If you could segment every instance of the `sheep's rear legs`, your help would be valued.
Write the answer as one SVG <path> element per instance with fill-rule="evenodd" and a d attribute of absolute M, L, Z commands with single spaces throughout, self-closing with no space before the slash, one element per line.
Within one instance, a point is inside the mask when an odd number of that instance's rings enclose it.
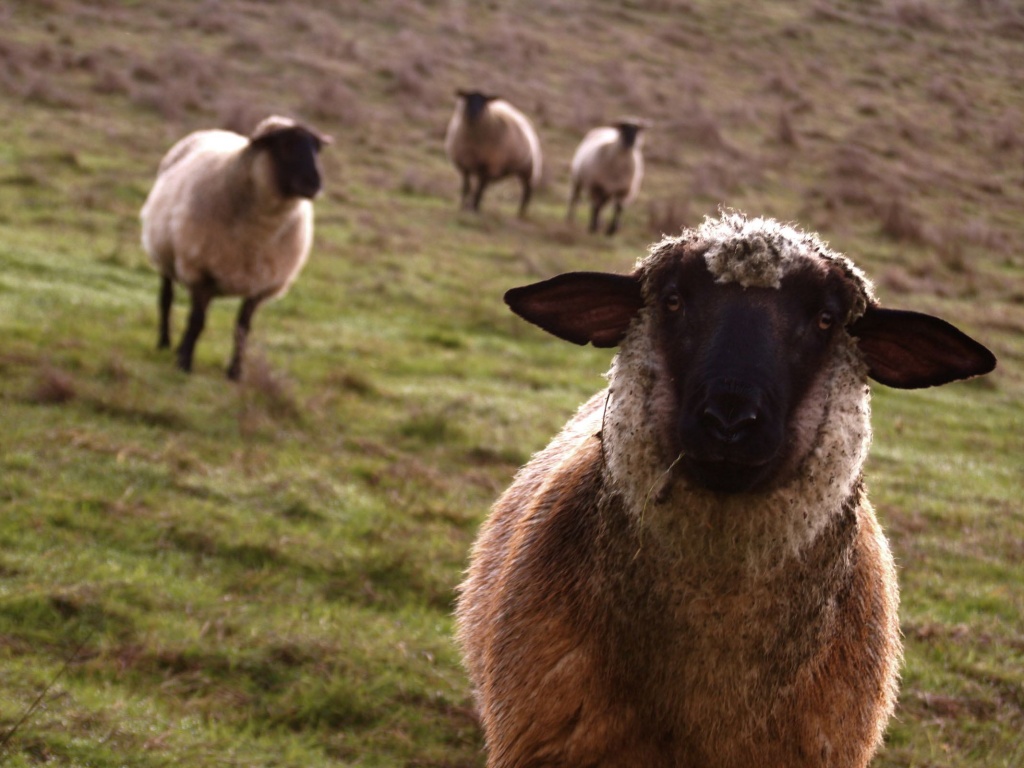
<path fill-rule="evenodd" d="M 228 378 L 233 381 L 238 381 L 241 375 L 247 339 L 251 326 L 252 317 L 261 300 L 260 298 L 253 297 L 245 299 L 242 303 L 237 317 L 234 338 L 234 349 L 232 358 L 226 373 Z"/>
<path fill-rule="evenodd" d="M 475 212 L 479 212 L 481 201 L 485 190 L 489 182 L 488 177 L 482 172 L 478 177 L 478 181 L 474 195 L 471 204 L 471 209 Z"/>
<path fill-rule="evenodd" d="M 525 218 L 527 207 L 530 201 L 532 194 L 532 185 L 529 177 L 524 177 L 522 180 L 522 194 L 517 216 L 521 219 Z"/>
<path fill-rule="evenodd" d="M 615 234 L 618 230 L 620 218 L 622 213 L 623 207 L 621 202 L 616 201 L 614 204 L 614 212 L 606 231 L 606 235 L 610 236 Z"/>
<path fill-rule="evenodd" d="M 588 230 L 591 233 L 596 233 L 599 226 L 599 220 L 600 214 L 608 198 L 603 198 L 601 199 L 597 199 L 592 203 L 590 220 Z"/>
<path fill-rule="evenodd" d="M 170 313 L 173 302 L 174 291 L 172 278 L 165 276 L 161 276 L 161 287 L 159 297 L 159 335 L 157 349 L 165 349 L 170 347 Z"/>
<path fill-rule="evenodd" d="M 574 220 L 576 207 L 580 197 L 582 189 L 582 185 L 578 182 L 573 184 L 572 190 L 566 216 L 566 221 L 571 222 Z"/>

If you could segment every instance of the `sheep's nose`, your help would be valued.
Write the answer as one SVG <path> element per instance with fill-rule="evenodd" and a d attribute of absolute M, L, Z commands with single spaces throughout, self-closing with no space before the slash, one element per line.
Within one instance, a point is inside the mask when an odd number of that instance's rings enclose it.
<path fill-rule="evenodd" d="M 709 435 L 723 444 L 735 444 L 749 437 L 755 430 L 759 417 L 759 409 L 754 401 L 747 397 L 733 393 L 724 393 L 709 399 L 702 413 L 702 424 Z"/>

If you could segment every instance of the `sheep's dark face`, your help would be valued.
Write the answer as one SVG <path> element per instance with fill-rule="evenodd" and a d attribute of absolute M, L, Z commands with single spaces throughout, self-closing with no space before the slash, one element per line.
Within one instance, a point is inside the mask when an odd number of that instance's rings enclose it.
<path fill-rule="evenodd" d="M 635 145 L 638 134 L 642 130 L 642 126 L 636 123 L 626 122 L 622 122 L 616 125 L 619 132 L 622 145 L 627 149 L 631 148 Z"/>
<path fill-rule="evenodd" d="M 469 91 L 461 90 L 456 93 L 465 103 L 464 109 L 466 118 L 470 123 L 475 122 L 486 109 L 488 104 L 498 98 L 498 96 L 488 95 L 478 91 Z"/>
<path fill-rule="evenodd" d="M 300 126 L 296 126 L 271 132 L 259 137 L 254 143 L 269 153 L 271 157 L 280 194 L 285 198 L 296 197 L 311 199 L 318 194 L 322 186 L 322 179 L 318 161 L 318 154 L 324 142 L 324 138 Z"/>
<path fill-rule="evenodd" d="M 746 287 L 733 282 L 718 283 L 709 272 L 701 254 L 692 254 L 656 277 L 657 292 L 651 298 L 654 347 L 668 373 L 674 417 L 665 427 L 674 453 L 683 455 L 679 467 L 695 482 L 714 491 L 733 492 L 754 490 L 774 482 L 781 468 L 794 465 L 790 453 L 794 448 L 792 416 L 826 364 L 852 306 L 855 288 L 836 271 L 827 269 L 821 261 L 807 261 L 808 266 L 788 272 L 779 288 Z"/>

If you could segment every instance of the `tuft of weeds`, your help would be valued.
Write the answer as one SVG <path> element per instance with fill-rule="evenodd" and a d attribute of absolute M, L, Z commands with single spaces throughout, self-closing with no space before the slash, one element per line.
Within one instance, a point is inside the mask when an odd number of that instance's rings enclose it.
<path fill-rule="evenodd" d="M 798 148 L 800 144 L 799 136 L 793 123 L 792 110 L 784 109 L 779 112 L 776 124 L 776 139 L 782 146 L 790 148 Z"/>
<path fill-rule="evenodd" d="M 42 405 L 56 405 L 66 403 L 76 397 L 79 391 L 73 375 L 48 363 L 40 367 L 27 398 L 29 402 Z"/>
<path fill-rule="evenodd" d="M 647 229 L 651 236 L 658 237 L 677 234 L 685 227 L 693 225 L 690 209 L 690 202 L 686 199 L 668 199 L 659 201 L 652 200 L 647 203 Z"/>
<path fill-rule="evenodd" d="M 984 382 L 896 395 L 877 387 L 870 483 L 900 566 L 907 659 L 900 707 L 875 766 L 983 767 L 1020 763 L 1022 645 L 1020 471 L 1024 411 L 1024 234 L 1016 117 L 1024 112 L 1017 68 L 1024 25 L 1013 3 L 990 0 L 960 9 L 924 2 L 708 3 L 650 0 L 603 4 L 381 2 L 328 4 L 297 0 L 282 8 L 254 0 L 203 0 L 199 3 L 46 0 L 0 7 L 0 98 L 6 120 L 0 162 L 0 631 L 3 672 L 2 730 L 32 713 L 6 743 L 3 764 L 154 768 L 171 765 L 480 766 L 485 760 L 469 687 L 450 634 L 452 598 L 478 523 L 516 471 L 602 383 L 610 352 L 560 344 L 510 315 L 500 299 L 506 288 L 569 270 L 628 271 L 651 242 L 726 206 L 813 226 L 875 278 L 887 304 L 941 314 L 992 346 L 1001 361 Z M 211 364 L 186 377 L 153 348 L 154 281 L 138 242 L 138 210 L 166 147 L 191 130 L 221 126 L 245 134 L 270 111 L 305 116 L 331 135 L 312 257 L 290 294 L 261 328 L 244 382 L 232 384 Z M 456 86 L 497 91 L 524 109 L 538 126 L 546 174 L 525 221 L 516 220 L 517 185 L 495 184 L 480 216 L 456 210 L 457 175 L 443 156 L 443 136 Z M 632 112 L 651 121 L 643 191 L 616 238 L 594 238 L 564 222 L 569 159 L 584 130 Z M 210 360 L 227 360 L 233 311 L 214 302 L 204 345 Z M 46 688 L 87 629 L 95 634 L 51 689 Z"/>
<path fill-rule="evenodd" d="M 241 403 L 243 416 L 257 410 L 276 420 L 299 421 L 302 417 L 302 410 L 297 399 L 293 382 L 284 374 L 273 369 L 263 354 L 255 350 L 247 357 L 241 385 Z"/>
<path fill-rule="evenodd" d="M 928 242 L 929 238 L 926 226 L 921 215 L 908 203 L 901 196 L 893 196 L 881 208 L 881 233 L 897 242 L 919 245 Z"/>

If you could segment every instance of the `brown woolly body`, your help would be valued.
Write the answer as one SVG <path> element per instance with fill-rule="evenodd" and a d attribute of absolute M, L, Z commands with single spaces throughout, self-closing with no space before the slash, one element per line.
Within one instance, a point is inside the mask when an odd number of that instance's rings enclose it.
<path fill-rule="evenodd" d="M 474 549 L 474 564 L 462 592 L 458 622 L 471 677 L 477 683 L 492 766 L 723 766 L 864 766 L 872 754 L 893 704 L 895 667 L 899 655 L 895 585 L 888 549 L 858 484 L 813 546 L 773 568 L 752 570 L 736 564 L 732 543 L 708 530 L 705 542 L 723 547 L 719 556 L 683 559 L 671 542 L 651 535 L 626 508 L 623 497 L 608 486 L 600 435 L 604 392 L 586 404 L 557 443 L 537 456 L 497 504 Z"/>

